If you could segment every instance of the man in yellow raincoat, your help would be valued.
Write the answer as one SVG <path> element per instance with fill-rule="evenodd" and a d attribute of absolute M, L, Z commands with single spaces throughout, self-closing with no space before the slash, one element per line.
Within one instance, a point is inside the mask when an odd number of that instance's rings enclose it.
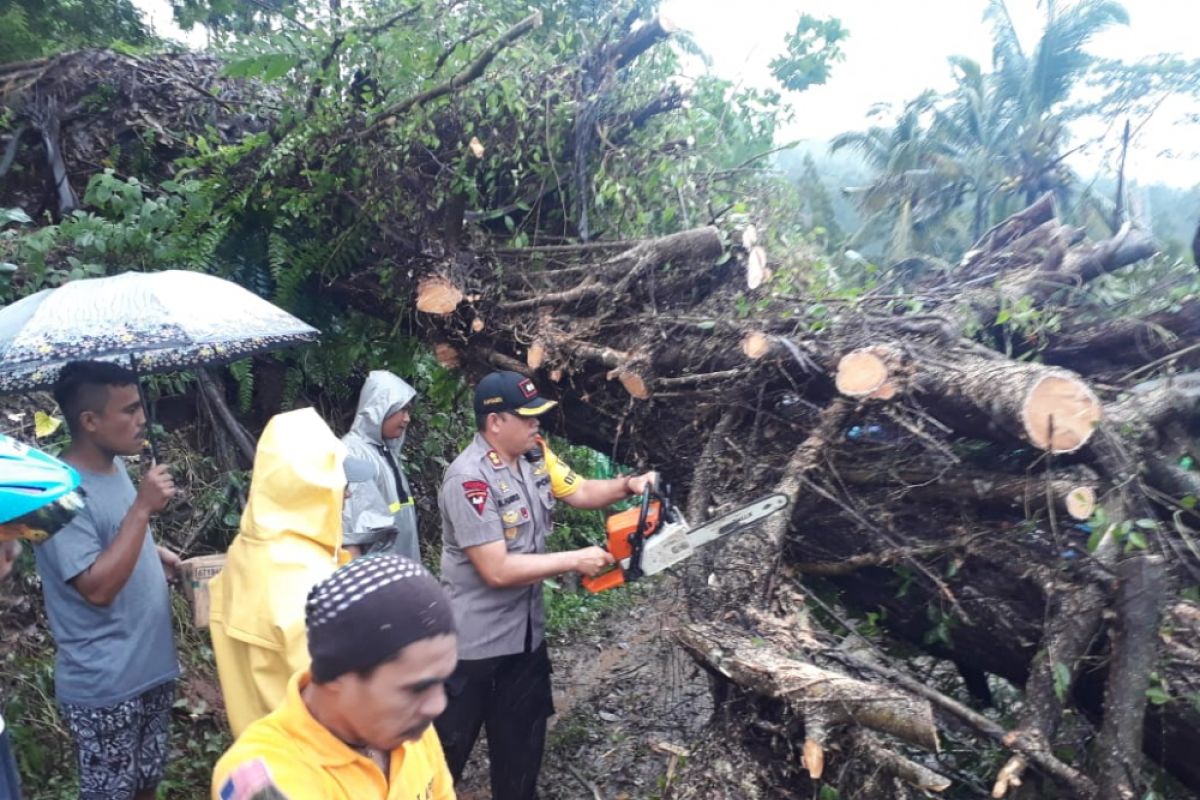
<path fill-rule="evenodd" d="M 254 721 L 273 711 L 285 699 L 289 678 L 310 664 L 305 629 L 305 599 L 311 587 L 331 574 L 350 558 L 342 548 L 342 511 L 345 494 L 353 491 L 353 483 L 373 480 L 375 470 L 372 464 L 346 456 L 346 449 L 312 408 L 278 414 L 269 421 L 258 443 L 247 506 L 242 515 L 239 533 L 230 547 L 224 569 L 210 581 L 210 629 L 219 677 L 232 731 L 236 737 Z"/>

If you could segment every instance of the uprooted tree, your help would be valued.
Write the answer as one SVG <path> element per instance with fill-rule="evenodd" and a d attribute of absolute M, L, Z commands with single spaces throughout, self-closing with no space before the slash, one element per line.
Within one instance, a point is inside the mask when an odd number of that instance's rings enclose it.
<path fill-rule="evenodd" d="M 1146 757 L 1189 789 L 1200 792 L 1200 608 L 1180 591 L 1200 581 L 1195 535 L 1200 479 L 1178 463 L 1191 454 L 1198 393 L 1186 371 L 1200 352 L 1200 313 L 1193 295 L 1142 303 L 1142 313 L 1106 318 L 1085 302 L 1089 286 L 1155 255 L 1155 242 L 1133 226 L 1096 241 L 1059 218 L 1050 195 L 987 231 L 959 265 L 906 285 L 833 292 L 805 271 L 813 254 L 772 234 L 778 210 L 762 185 L 741 182 L 756 152 L 695 153 L 721 124 L 694 112 L 713 103 L 631 67 L 663 56 L 671 23 L 603 13 L 568 47 L 540 15 L 465 28 L 469 14 L 443 16 L 440 41 L 419 43 L 433 67 L 417 81 L 387 83 L 395 58 L 365 45 L 375 36 L 414 42 L 404 11 L 372 23 L 313 32 L 307 82 L 289 88 L 255 82 L 302 68 L 298 53 L 253 54 L 222 75 L 215 58 L 81 53 L 0 70 L 13 125 L 0 174 L 20 164 L 22 180 L 6 184 L 4 203 L 53 217 L 69 243 L 13 244 L 7 260 L 30 259 L 16 284 L 102 272 L 133 254 L 147 267 L 173 257 L 244 280 L 333 332 L 327 352 L 372 357 L 351 339 L 399 326 L 431 344 L 443 364 L 475 376 L 497 367 L 527 373 L 563 405 L 551 424 L 573 440 L 662 471 L 692 521 L 771 489 L 787 494 L 791 506 L 754 532 L 712 548 L 680 573 L 693 616 L 676 634 L 725 701 L 673 786 L 674 797 L 801 797 L 825 781 L 852 797 L 981 796 L 1143 797 L 1150 781 Z M 100 235 L 106 207 L 133 193 L 126 178 L 139 158 L 157 185 L 137 197 L 147 236 L 115 254 L 90 252 L 84 234 Z M 510 61 L 554 51 L 518 84 Z M 107 164 L 116 171 L 87 184 L 80 178 Z M 320 380 L 337 378 L 325 355 Z M 362 80 L 337 84 L 353 68 Z"/>

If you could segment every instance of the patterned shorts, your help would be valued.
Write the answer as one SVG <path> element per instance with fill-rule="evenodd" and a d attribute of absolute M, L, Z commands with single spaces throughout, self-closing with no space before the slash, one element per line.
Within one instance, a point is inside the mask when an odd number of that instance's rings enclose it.
<path fill-rule="evenodd" d="M 138 696 L 112 706 L 96 707 L 61 704 L 64 720 L 74 739 L 80 772 L 80 800 L 132 800 L 135 792 L 155 787 L 164 775 L 168 750 L 170 712 L 174 701 L 175 682 L 171 681 L 150 689 Z"/>

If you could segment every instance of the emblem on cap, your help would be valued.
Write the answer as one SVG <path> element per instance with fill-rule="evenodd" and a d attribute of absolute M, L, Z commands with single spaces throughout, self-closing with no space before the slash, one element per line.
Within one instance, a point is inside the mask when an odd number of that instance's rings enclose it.
<path fill-rule="evenodd" d="M 536 388 L 531 379 L 525 378 L 518 383 L 518 387 L 526 399 L 536 397 L 538 393 Z"/>

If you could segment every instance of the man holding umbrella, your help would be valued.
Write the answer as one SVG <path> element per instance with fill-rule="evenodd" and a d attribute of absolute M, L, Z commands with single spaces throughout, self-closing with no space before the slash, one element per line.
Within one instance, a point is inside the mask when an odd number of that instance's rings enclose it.
<path fill-rule="evenodd" d="M 64 719 L 74 738 L 80 768 L 80 800 L 151 800 L 166 768 L 169 718 L 178 671 L 167 578 L 179 563 L 177 555 L 155 545 L 148 523 L 167 506 L 176 489 L 166 465 L 151 466 L 136 490 L 119 456 L 136 455 L 142 448 L 146 419 L 133 372 L 105 362 L 70 362 L 62 370 L 53 392 L 72 434 L 72 442 L 61 458 L 78 471 L 88 506 L 52 538 L 35 547 L 38 572 L 42 580 L 48 618 L 58 649 L 54 685 Z"/>

